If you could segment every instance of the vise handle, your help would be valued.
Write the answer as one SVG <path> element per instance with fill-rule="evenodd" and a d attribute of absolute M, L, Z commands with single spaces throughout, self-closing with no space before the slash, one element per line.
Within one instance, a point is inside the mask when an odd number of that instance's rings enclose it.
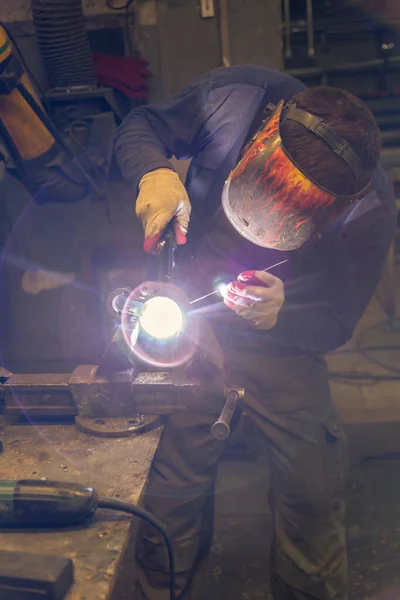
<path fill-rule="evenodd" d="M 226 390 L 225 396 L 226 400 L 218 420 L 212 425 L 211 432 L 214 438 L 223 441 L 227 439 L 231 432 L 231 425 L 232 419 L 239 402 L 244 396 L 244 388 L 231 388 Z"/>

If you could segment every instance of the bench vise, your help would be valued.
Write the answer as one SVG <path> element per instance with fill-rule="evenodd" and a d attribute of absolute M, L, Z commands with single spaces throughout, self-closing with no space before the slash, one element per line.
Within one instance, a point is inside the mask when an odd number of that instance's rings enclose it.
<path fill-rule="evenodd" d="M 166 415 L 179 412 L 215 414 L 216 420 L 212 427 L 212 435 L 221 441 L 229 436 L 232 416 L 244 393 L 243 389 L 226 387 L 220 378 L 207 382 L 197 380 L 181 370 L 165 372 L 148 371 L 136 372 L 134 368 L 103 374 L 99 366 L 85 365 L 77 367 L 71 374 L 14 374 L 3 372 L 0 387 L 0 414 L 26 417 L 33 420 L 45 418 L 74 417 L 78 424 L 84 420 L 127 419 L 133 419 L 139 415 Z"/>

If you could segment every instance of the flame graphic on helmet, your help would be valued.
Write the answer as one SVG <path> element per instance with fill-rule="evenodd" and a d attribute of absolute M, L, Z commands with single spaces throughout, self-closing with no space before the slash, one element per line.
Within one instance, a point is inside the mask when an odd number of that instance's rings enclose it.
<path fill-rule="evenodd" d="M 261 239 L 268 247 L 279 248 L 289 235 L 293 237 L 301 230 L 301 237 L 305 237 L 305 229 L 311 235 L 314 230 L 339 214 L 345 206 L 343 200 L 320 187 L 306 176 L 296 165 L 284 150 L 279 131 L 279 126 L 283 103 L 282 101 L 271 117 L 259 131 L 250 147 L 246 148 L 242 158 L 229 177 L 232 185 L 246 172 L 256 174 L 256 177 L 249 177 L 249 188 L 245 198 L 233 200 L 231 207 L 240 202 L 242 211 L 246 202 L 249 209 L 252 203 L 260 218 L 260 234 L 265 239 Z M 345 204 L 349 204 L 350 198 L 346 198 Z M 262 228 L 265 234 L 261 234 Z"/>

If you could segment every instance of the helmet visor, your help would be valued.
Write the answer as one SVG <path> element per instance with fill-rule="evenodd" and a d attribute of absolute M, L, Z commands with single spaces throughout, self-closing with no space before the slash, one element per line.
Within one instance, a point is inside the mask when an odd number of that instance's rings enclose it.
<path fill-rule="evenodd" d="M 299 248 L 308 240 L 320 232 L 328 223 L 342 212 L 358 194 L 354 196 L 338 196 L 321 187 L 309 178 L 292 160 L 283 145 L 279 129 L 283 105 L 282 100 L 265 123 L 264 122 L 250 144 L 245 149 L 240 161 L 230 174 L 223 188 L 222 201 L 223 210 L 233 227 L 245 238 L 251 242 L 263 247 L 289 251 Z"/>

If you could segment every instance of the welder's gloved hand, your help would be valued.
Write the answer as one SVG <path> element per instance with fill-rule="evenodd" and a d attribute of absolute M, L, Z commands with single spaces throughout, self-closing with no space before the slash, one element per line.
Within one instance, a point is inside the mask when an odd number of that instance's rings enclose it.
<path fill-rule="evenodd" d="M 274 327 L 277 321 L 278 316 L 284 302 L 284 287 L 282 281 L 278 278 L 267 272 L 261 271 L 247 271 L 240 274 L 237 281 L 231 282 L 224 293 L 224 303 L 237 314 L 250 322 L 249 324 L 256 329 L 261 330 L 268 330 Z"/>
<path fill-rule="evenodd" d="M 191 209 L 191 205 L 186 190 L 179 177 L 172 169 L 162 168 L 150 172 L 143 176 L 139 184 L 139 192 L 136 204 L 136 214 L 141 221 L 145 232 L 144 251 L 150 253 L 155 252 L 158 247 L 158 243 L 163 232 L 170 221 L 173 219 L 177 245 L 185 244 Z"/>
<path fill-rule="evenodd" d="M 21 281 L 21 286 L 24 292 L 29 294 L 36 295 L 44 291 L 55 289 L 72 283 L 75 279 L 75 273 L 63 273 L 48 271 L 41 269 L 38 270 L 29 270 L 24 272 Z"/>

